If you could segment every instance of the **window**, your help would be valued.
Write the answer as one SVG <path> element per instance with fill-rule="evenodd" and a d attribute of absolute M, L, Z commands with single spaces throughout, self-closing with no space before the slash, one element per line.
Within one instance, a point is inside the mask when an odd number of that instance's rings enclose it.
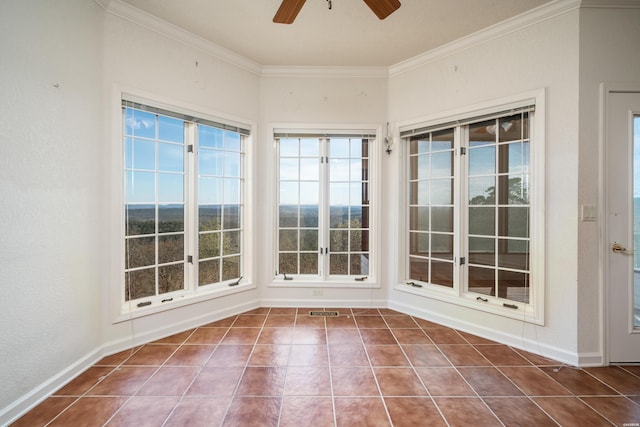
<path fill-rule="evenodd" d="M 212 121 L 129 101 L 123 101 L 124 229 L 124 283 L 122 295 L 123 309 L 128 310 L 132 307 L 144 307 L 170 302 L 174 298 L 238 283 L 243 274 L 244 183 L 243 178 L 244 147 L 247 130 Z"/>
<path fill-rule="evenodd" d="M 535 101 L 529 101 L 524 105 L 501 112 L 458 118 L 411 129 L 401 129 L 401 135 L 406 143 L 407 180 L 406 239 L 406 285 L 401 287 L 472 307 L 542 323 L 543 272 L 540 252 L 532 250 L 541 246 L 544 241 L 542 204 L 544 143 L 542 137 L 532 139 L 535 127 Z"/>
<path fill-rule="evenodd" d="M 276 133 L 278 160 L 278 202 L 276 235 L 276 274 L 287 280 L 295 276 L 297 280 L 313 279 L 328 280 L 332 279 L 363 280 L 372 274 L 371 255 L 371 188 L 370 175 L 372 135 L 296 135 Z"/>

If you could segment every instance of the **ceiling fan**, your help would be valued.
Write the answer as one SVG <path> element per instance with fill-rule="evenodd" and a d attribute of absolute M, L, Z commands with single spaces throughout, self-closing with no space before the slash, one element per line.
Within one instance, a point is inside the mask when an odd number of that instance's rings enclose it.
<path fill-rule="evenodd" d="M 303 6 L 306 0 L 283 0 L 272 21 L 276 23 L 291 24 L 293 22 Z M 401 5 L 400 0 L 363 0 L 376 15 L 380 20 L 384 19 L 400 7 Z"/>

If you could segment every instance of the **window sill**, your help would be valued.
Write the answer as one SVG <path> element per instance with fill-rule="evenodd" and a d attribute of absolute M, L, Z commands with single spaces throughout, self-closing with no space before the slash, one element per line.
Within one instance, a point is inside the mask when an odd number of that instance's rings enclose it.
<path fill-rule="evenodd" d="M 234 287 L 222 286 L 193 293 L 186 293 L 175 296 L 173 301 L 162 303 L 157 301 L 147 306 L 141 308 L 135 307 L 132 303 L 131 310 L 128 304 L 123 304 L 121 313 L 111 322 L 115 324 L 147 316 L 182 307 L 221 297 L 251 290 L 257 287 L 250 283 L 245 283 Z"/>
<path fill-rule="evenodd" d="M 434 299 L 440 301 L 461 306 L 472 309 L 533 324 L 544 326 L 544 321 L 541 312 L 537 312 L 534 308 L 528 305 L 520 303 L 515 303 L 518 307 L 518 309 L 504 307 L 502 304 L 509 301 L 490 298 L 485 302 L 476 300 L 478 294 L 464 294 L 460 296 L 452 289 L 435 290 L 424 287 L 418 288 L 408 285 L 400 283 L 393 288 L 395 290 L 426 298 Z"/>
<path fill-rule="evenodd" d="M 282 288 L 329 288 L 338 289 L 342 288 L 361 289 L 380 288 L 380 284 L 372 278 L 368 278 L 364 281 L 346 280 L 326 281 L 314 279 L 303 279 L 293 278 L 292 280 L 274 279 L 267 287 Z"/>

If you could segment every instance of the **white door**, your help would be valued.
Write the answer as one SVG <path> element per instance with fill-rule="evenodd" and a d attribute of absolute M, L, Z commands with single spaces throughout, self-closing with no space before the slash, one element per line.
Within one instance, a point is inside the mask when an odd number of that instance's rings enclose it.
<path fill-rule="evenodd" d="M 607 93 L 609 104 L 605 131 L 606 169 L 606 184 L 608 259 L 606 285 L 608 300 L 608 343 L 610 363 L 625 363 L 640 362 L 640 92 L 611 92 Z"/>

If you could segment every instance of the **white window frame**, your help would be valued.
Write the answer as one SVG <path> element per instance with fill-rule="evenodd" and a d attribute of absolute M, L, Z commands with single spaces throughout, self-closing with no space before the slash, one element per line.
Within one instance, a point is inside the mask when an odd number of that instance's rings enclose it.
<path fill-rule="evenodd" d="M 379 288 L 378 278 L 379 260 L 379 252 L 378 247 L 380 228 L 378 224 L 379 212 L 378 181 L 381 144 L 378 143 L 382 128 L 378 125 L 358 124 L 354 125 L 288 124 L 274 124 L 268 129 L 273 140 L 273 172 L 274 180 L 272 197 L 274 208 L 273 212 L 272 255 L 271 261 L 273 278 L 269 286 L 292 288 L 298 287 L 307 288 Z M 278 227 L 279 185 L 280 181 L 279 172 L 279 147 L 275 135 L 288 134 L 303 137 L 313 135 L 328 139 L 335 136 L 343 136 L 353 138 L 363 135 L 375 135 L 370 138 L 369 157 L 369 216 L 369 273 L 365 275 L 352 275 L 348 276 L 323 274 L 319 275 L 302 275 L 288 276 L 287 281 L 278 270 Z M 326 246 L 329 233 L 327 192 L 325 187 L 320 203 L 321 216 L 319 232 L 322 246 Z M 328 253 L 321 261 L 321 270 L 326 271 Z M 321 172 L 321 179 L 325 178 L 326 172 Z"/>
<path fill-rule="evenodd" d="M 408 157 L 408 145 L 403 137 L 399 148 L 401 152 L 401 167 L 404 192 L 401 197 L 400 225 L 399 229 L 400 255 L 399 273 L 401 282 L 395 285 L 396 290 L 442 301 L 489 313 L 544 326 L 545 261 L 545 89 L 534 91 L 483 103 L 427 117 L 423 119 L 399 123 L 399 134 L 420 133 L 421 129 L 441 129 L 454 128 L 455 137 L 454 178 L 454 265 L 453 276 L 454 284 L 452 288 L 428 284 L 412 286 L 408 270 L 409 256 L 408 226 L 409 210 L 408 187 L 409 178 L 407 165 Z M 461 263 L 461 257 L 469 259 L 466 250 L 466 240 L 468 232 L 462 211 L 468 209 L 466 171 L 467 157 L 460 154 L 460 142 L 464 135 L 464 127 L 459 127 L 460 123 L 479 122 L 485 118 L 520 109 L 526 106 L 534 106 L 535 111 L 530 114 L 530 162 L 529 169 L 531 177 L 529 182 L 530 212 L 530 269 L 531 285 L 529 289 L 529 303 L 524 303 L 492 297 L 478 299 L 479 294 L 465 291 L 467 263 Z"/>
<path fill-rule="evenodd" d="M 114 86 L 112 93 L 113 104 L 111 126 L 112 143 L 110 154 L 112 167 L 111 202 L 111 222 L 110 245 L 112 257 L 110 276 L 111 280 L 110 295 L 113 323 L 117 323 L 240 292 L 255 288 L 252 278 L 254 269 L 252 257 L 254 240 L 249 237 L 253 230 L 253 186 L 250 180 L 253 174 L 252 161 L 254 122 L 190 105 L 133 89 Z M 125 253 L 123 241 L 125 233 L 125 216 L 123 207 L 125 206 L 123 115 L 122 105 L 123 100 L 221 124 L 226 126 L 248 130 L 249 134 L 243 137 L 243 154 L 241 158 L 242 182 L 241 202 L 243 206 L 241 248 L 242 265 L 241 270 L 242 277 L 237 286 L 229 286 L 234 280 L 198 287 L 198 257 L 196 240 L 198 235 L 198 207 L 194 205 L 196 200 L 198 176 L 195 163 L 197 146 L 194 146 L 194 155 L 188 154 L 185 160 L 185 217 L 189 219 L 185 224 L 185 257 L 189 255 L 193 256 L 193 262 L 186 262 L 185 289 L 144 298 L 149 303 L 138 308 L 137 303 L 142 300 L 125 300 Z M 186 130 L 195 134 L 195 125 Z"/>

